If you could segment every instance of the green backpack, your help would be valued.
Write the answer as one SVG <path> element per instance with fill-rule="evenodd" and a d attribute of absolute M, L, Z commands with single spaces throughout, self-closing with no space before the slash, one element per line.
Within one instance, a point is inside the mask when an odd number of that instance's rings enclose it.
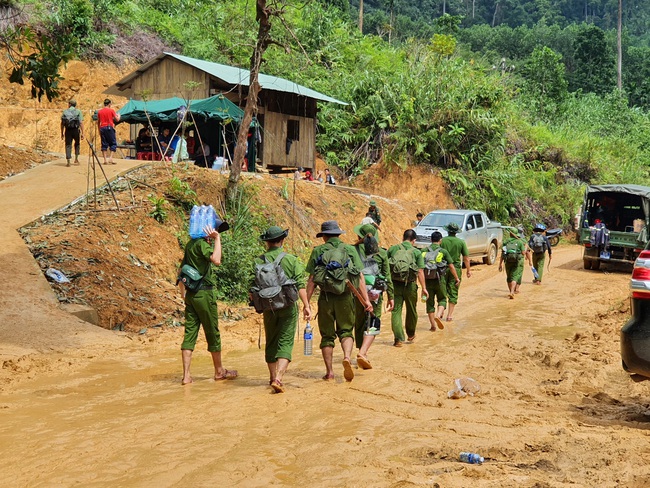
<path fill-rule="evenodd" d="M 404 283 L 415 281 L 419 270 L 413 250 L 414 249 L 408 249 L 401 245 L 400 245 L 398 250 L 389 259 L 389 264 L 393 281 L 406 282 Z"/>
<path fill-rule="evenodd" d="M 339 295 L 343 294 L 347 289 L 347 281 L 351 275 L 358 275 L 359 271 L 355 268 L 350 257 L 345 248 L 345 244 L 341 243 L 338 247 L 328 246 L 324 253 L 319 256 L 316 261 L 316 265 L 313 274 L 313 282 L 318 285 L 323 292 Z"/>
<path fill-rule="evenodd" d="M 424 257 L 425 263 L 425 267 L 424 272 L 426 280 L 438 280 L 442 277 L 444 277 L 448 268 L 448 264 L 444 257 L 441 246 L 434 249 L 429 247 Z"/>
<path fill-rule="evenodd" d="M 512 240 L 507 241 L 503 248 L 504 258 L 506 262 L 517 262 L 521 254 L 521 251 L 518 245 L 518 240 L 514 239 L 510 239 Z"/>

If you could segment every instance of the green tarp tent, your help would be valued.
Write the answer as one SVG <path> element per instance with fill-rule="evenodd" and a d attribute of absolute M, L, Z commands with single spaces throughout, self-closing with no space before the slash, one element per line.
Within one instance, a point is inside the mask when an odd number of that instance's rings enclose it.
<path fill-rule="evenodd" d="M 178 111 L 181 107 L 188 106 L 188 102 L 180 97 L 167 98 L 169 99 L 145 101 L 131 100 L 117 112 L 120 114 L 120 122 L 137 123 L 147 123 L 147 113 L 152 122 L 177 123 Z M 205 99 L 193 100 L 189 103 L 189 110 L 195 117 L 199 116 L 204 120 L 216 119 L 222 121 L 232 120 L 239 123 L 243 117 L 243 110 L 220 94 Z"/>

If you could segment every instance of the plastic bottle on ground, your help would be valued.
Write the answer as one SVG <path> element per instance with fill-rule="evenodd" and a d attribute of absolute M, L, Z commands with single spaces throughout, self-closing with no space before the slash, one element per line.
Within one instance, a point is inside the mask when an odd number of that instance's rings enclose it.
<path fill-rule="evenodd" d="M 312 355 L 312 351 L 313 333 L 311 326 L 309 322 L 307 322 L 304 332 L 304 356 Z"/>
<path fill-rule="evenodd" d="M 481 464 L 484 462 L 484 458 L 478 454 L 474 453 L 466 452 L 461 452 L 459 456 L 460 461 L 463 462 L 471 464 Z"/>

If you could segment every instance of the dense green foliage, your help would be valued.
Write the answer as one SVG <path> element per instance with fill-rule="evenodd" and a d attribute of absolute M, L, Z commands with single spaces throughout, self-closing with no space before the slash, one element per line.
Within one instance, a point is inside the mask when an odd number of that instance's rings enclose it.
<path fill-rule="evenodd" d="M 550 225 L 566 224 L 575 212 L 585 183 L 608 182 L 648 184 L 650 163 L 649 84 L 650 62 L 644 19 L 650 9 L 643 3 L 625 4 L 623 93 L 616 91 L 615 31 L 616 7 L 612 2 L 591 3 L 523 1 L 518 3 L 411 0 L 365 0 L 364 35 L 357 30 L 358 2 L 286 0 L 283 21 L 274 19 L 273 39 L 290 49 L 268 48 L 262 69 L 348 102 L 348 107 L 320 103 L 318 149 L 328 162 L 352 177 L 378 161 L 401 167 L 415 163 L 435 166 L 446 180 L 458 205 L 485 208 L 490 216 L 508 223 L 544 219 Z M 52 9 L 41 9 L 41 19 L 50 29 L 79 36 L 74 48 L 79 53 L 96 53 L 96 39 L 111 42 L 108 26 L 125 34 L 139 30 L 152 32 L 187 55 L 247 67 L 256 33 L 254 2 L 243 0 L 51 0 Z M 239 239 L 236 231 L 228 239 Z"/>

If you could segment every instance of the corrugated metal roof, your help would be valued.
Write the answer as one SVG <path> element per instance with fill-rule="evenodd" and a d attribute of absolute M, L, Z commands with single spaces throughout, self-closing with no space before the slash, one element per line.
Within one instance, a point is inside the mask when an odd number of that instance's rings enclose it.
<path fill-rule="evenodd" d="M 116 83 L 118 88 L 127 84 L 134 78 L 165 57 L 171 57 L 179 61 L 187 64 L 207 73 L 212 76 L 232 85 L 238 85 L 249 86 L 250 71 L 245 69 L 235 67 L 193 58 L 172 53 L 165 52 L 146 63 L 135 71 Z M 258 80 L 262 89 L 295 94 L 322 101 L 335 103 L 343 105 L 348 105 L 347 103 L 336 99 L 285 79 L 259 73 Z"/>

